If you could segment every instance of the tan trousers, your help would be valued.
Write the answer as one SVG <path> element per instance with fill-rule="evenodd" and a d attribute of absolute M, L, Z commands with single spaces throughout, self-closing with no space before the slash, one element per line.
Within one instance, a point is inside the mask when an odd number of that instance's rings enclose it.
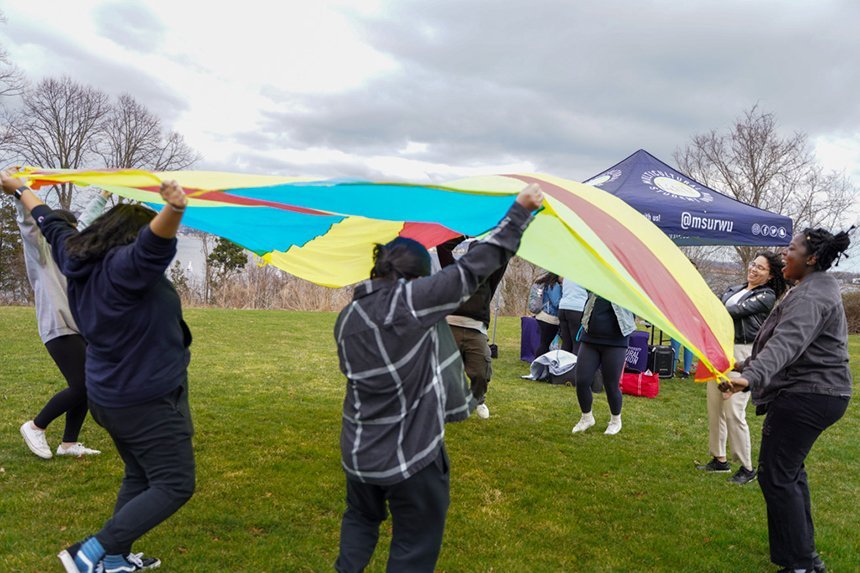
<path fill-rule="evenodd" d="M 751 442 L 749 429 L 746 419 L 746 407 L 750 398 L 750 392 L 742 392 L 732 395 L 729 399 L 725 399 L 715 383 L 709 382 L 707 386 L 707 404 L 709 423 L 709 445 L 711 457 L 726 457 L 726 444 L 728 439 L 733 459 L 741 463 L 745 468 L 752 470 Z M 735 362 L 740 363 L 751 354 L 752 344 L 735 344 L 734 349 Z M 731 372 L 729 377 L 740 377 L 739 373 Z"/>

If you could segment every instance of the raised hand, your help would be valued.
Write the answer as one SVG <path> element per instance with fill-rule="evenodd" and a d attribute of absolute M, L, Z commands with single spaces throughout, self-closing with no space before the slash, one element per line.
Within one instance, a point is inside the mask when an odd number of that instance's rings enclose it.
<path fill-rule="evenodd" d="M 7 170 L 0 171 L 0 180 L 2 180 L 2 188 L 4 193 L 11 195 L 19 188 L 25 185 L 21 179 L 12 176 L 12 170 Z"/>
<path fill-rule="evenodd" d="M 521 206 L 530 211 L 534 211 L 540 208 L 544 199 L 544 195 L 539 185 L 534 183 L 532 183 L 522 190 L 518 195 L 516 200 Z"/>
<path fill-rule="evenodd" d="M 174 210 L 181 211 L 186 207 L 188 200 L 183 188 L 174 180 L 170 180 L 162 182 L 160 190 L 160 193 L 165 202 L 174 208 Z"/>

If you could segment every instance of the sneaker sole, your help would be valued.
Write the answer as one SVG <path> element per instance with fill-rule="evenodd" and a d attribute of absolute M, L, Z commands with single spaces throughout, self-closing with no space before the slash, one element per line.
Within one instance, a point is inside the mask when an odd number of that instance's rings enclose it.
<path fill-rule="evenodd" d="M 57 556 L 61 562 L 64 567 L 66 573 L 80 573 L 80 572 L 71 555 L 67 550 L 62 550 Z"/>
<path fill-rule="evenodd" d="M 582 433 L 586 432 L 588 430 L 594 426 L 596 424 L 592 424 L 582 429 L 578 430 L 577 430 L 575 426 L 572 432 L 573 434 Z"/>
<path fill-rule="evenodd" d="M 27 446 L 31 451 L 34 454 L 43 459 L 49 459 L 53 456 L 50 451 L 47 452 L 47 456 L 44 452 L 40 452 L 39 449 L 32 444 L 28 436 L 22 427 L 20 430 L 20 432 Z"/>

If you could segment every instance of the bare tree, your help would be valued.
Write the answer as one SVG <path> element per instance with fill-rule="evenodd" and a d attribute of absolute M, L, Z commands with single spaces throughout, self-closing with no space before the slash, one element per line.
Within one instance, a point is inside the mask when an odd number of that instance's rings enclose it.
<path fill-rule="evenodd" d="M 79 84 L 68 77 L 44 79 L 33 88 L 26 89 L 22 96 L 22 105 L 20 109 L 6 114 L 9 134 L 7 145 L 16 156 L 25 163 L 50 168 L 75 169 L 87 166 L 94 157 L 94 149 L 103 133 L 104 125 L 111 108 L 108 96 L 97 89 Z M 75 188 L 69 184 L 54 186 L 60 206 L 69 210 Z"/>
<path fill-rule="evenodd" d="M 97 151 L 108 168 L 144 168 L 159 171 L 164 170 L 183 169 L 193 164 L 198 158 L 197 154 L 185 143 L 181 135 L 175 132 L 165 134 L 159 118 L 128 94 L 122 94 L 112 107 L 104 126 L 104 135 L 97 147 Z"/>
<path fill-rule="evenodd" d="M 806 134 L 796 133 L 786 136 L 779 134 L 774 114 L 762 112 L 757 105 L 746 111 L 726 133 L 715 130 L 694 136 L 686 147 L 675 152 L 674 157 L 680 169 L 711 187 L 748 204 L 788 216 L 794 221 L 795 228 L 801 229 L 808 226 L 834 227 L 842 223 L 847 209 L 852 203 L 855 190 L 846 174 L 838 172 L 826 173 L 811 151 Z M 747 264 L 756 251 L 756 247 L 735 247 L 735 251 L 743 264 Z"/>

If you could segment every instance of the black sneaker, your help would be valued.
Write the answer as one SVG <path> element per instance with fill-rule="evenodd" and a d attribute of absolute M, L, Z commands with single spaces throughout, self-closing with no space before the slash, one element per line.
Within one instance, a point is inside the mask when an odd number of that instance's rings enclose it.
<path fill-rule="evenodd" d="M 126 556 L 126 560 L 135 567 L 134 571 L 137 571 L 153 569 L 160 567 L 161 561 L 156 558 L 146 556 L 142 553 L 131 553 Z"/>
<path fill-rule="evenodd" d="M 717 473 L 728 473 L 731 471 L 731 467 L 728 461 L 719 461 L 715 456 L 711 461 L 706 464 L 702 465 L 696 465 L 696 469 L 703 471 Z"/>
<path fill-rule="evenodd" d="M 157 558 L 147 557 L 142 553 L 131 553 L 125 556 L 126 564 L 115 570 L 125 572 L 133 572 L 153 569 L 157 568 L 161 565 L 161 561 Z M 95 573 L 112 573 L 113 569 L 107 569 L 101 561 L 96 568 Z"/>
<path fill-rule="evenodd" d="M 746 469 L 745 467 L 741 466 L 738 470 L 728 481 L 739 485 L 743 485 L 755 479 L 757 474 L 755 469 L 751 470 Z"/>
<path fill-rule="evenodd" d="M 817 551 L 813 553 L 813 571 L 816 573 L 825 573 L 827 569 L 825 564 L 821 558 Z"/>

